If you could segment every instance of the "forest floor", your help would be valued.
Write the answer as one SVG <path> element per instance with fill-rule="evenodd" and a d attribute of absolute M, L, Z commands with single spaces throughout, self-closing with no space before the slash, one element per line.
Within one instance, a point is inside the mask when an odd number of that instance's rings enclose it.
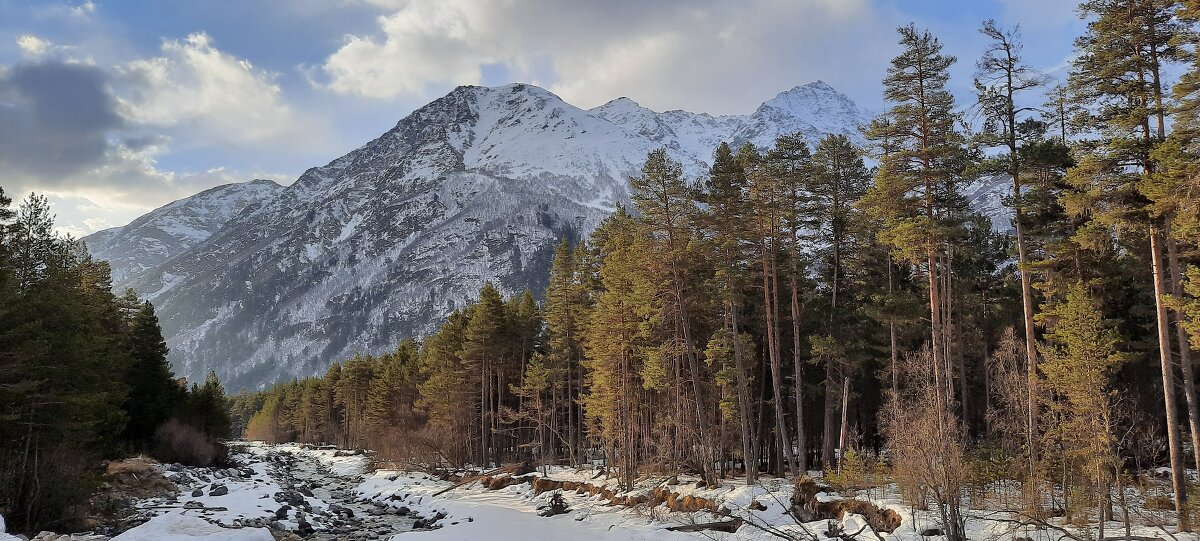
<path fill-rule="evenodd" d="M 874 531 L 865 516 L 845 512 L 840 518 L 797 524 L 789 512 L 794 484 L 789 480 L 767 477 L 752 487 L 735 479 L 725 479 L 719 487 L 700 487 L 694 478 L 649 476 L 638 479 L 633 490 L 620 492 L 617 480 L 596 469 L 555 467 L 520 475 L 501 473 L 465 483 L 446 481 L 425 473 L 383 469 L 371 472 L 367 455 L 305 446 L 236 442 L 231 445 L 235 467 L 222 469 L 155 465 L 159 474 L 178 489 L 136 499 L 124 519 L 126 530 L 111 541 L 175 541 L 368 540 L 421 541 L 488 540 L 496 541 L 693 540 L 745 541 L 788 538 L 816 541 L 941 541 L 932 512 L 912 509 L 901 502 L 894 484 L 841 494 L 820 492 L 815 499 L 827 504 L 851 496 L 895 513 L 901 525 L 892 532 Z M 1049 529 L 1014 524 L 1012 515 L 1001 512 L 1003 491 L 972 495 L 966 534 L 973 541 L 1062 541 L 1068 531 L 1082 539 L 1095 539 L 1095 525 L 1071 526 L 1052 520 Z M 1142 541 L 1200 541 L 1197 535 L 1175 533 L 1170 511 L 1149 511 L 1142 491 L 1130 491 L 1136 524 L 1131 533 Z M 739 520 L 736 531 L 671 531 Z M 108 541 L 109 536 L 56 536 L 47 533 L 34 539 Z M 1107 523 L 1106 539 L 1124 538 L 1120 522 Z M 548 517 L 552 500 L 565 505 L 566 512 Z M 0 541 L 14 539 L 0 532 Z"/>

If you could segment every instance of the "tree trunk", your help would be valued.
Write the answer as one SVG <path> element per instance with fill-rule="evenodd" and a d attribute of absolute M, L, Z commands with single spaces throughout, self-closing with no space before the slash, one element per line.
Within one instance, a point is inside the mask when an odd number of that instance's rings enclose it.
<path fill-rule="evenodd" d="M 1187 407 L 1194 462 L 1200 469 L 1200 406 L 1198 402 L 1191 356 L 1191 349 L 1188 334 L 1183 325 L 1186 315 L 1178 311 L 1173 311 L 1176 340 L 1179 349 L 1182 372 L 1182 383 Z M 1181 266 L 1178 257 L 1176 241 L 1168 228 L 1165 233 L 1168 257 L 1169 275 L 1171 294 L 1176 298 L 1183 298 Z"/>
<path fill-rule="evenodd" d="M 888 324 L 889 328 L 890 360 L 891 382 L 891 388 L 893 395 L 898 395 L 898 355 L 897 338 L 895 318 L 895 314 L 889 314 Z M 889 299 L 893 301 L 892 297 L 894 293 L 893 280 L 893 264 L 891 255 L 889 253 L 888 258 L 888 270 L 887 274 Z"/>
<path fill-rule="evenodd" d="M 843 377 L 843 383 L 841 395 L 841 418 L 838 448 L 838 461 L 837 470 L 840 475 L 845 456 L 848 436 L 848 407 L 849 387 L 850 381 L 848 377 Z"/>
<path fill-rule="evenodd" d="M 1185 473 L 1183 467 L 1180 432 L 1177 418 L 1174 373 L 1172 364 L 1167 311 L 1164 301 L 1164 274 L 1161 243 L 1161 233 L 1158 225 L 1151 225 L 1149 232 L 1156 312 L 1156 319 L 1164 395 L 1164 402 L 1172 476 L 1172 485 L 1174 493 L 1178 524 L 1181 531 L 1190 531 L 1186 503 L 1187 499 Z"/>
<path fill-rule="evenodd" d="M 778 435 L 778 441 L 789 466 L 795 475 L 795 463 L 792 456 L 785 423 L 783 397 L 781 385 L 781 363 L 778 345 L 778 324 L 774 316 L 776 312 L 768 258 L 773 257 L 765 238 L 761 241 L 762 255 L 762 269 L 764 300 L 764 310 L 767 326 L 768 349 L 774 402 L 774 411 L 776 419 L 776 431 Z"/>
<path fill-rule="evenodd" d="M 835 373 L 834 360 L 830 358 L 826 360 L 824 385 L 825 395 L 821 458 L 821 467 L 826 471 L 830 471 L 834 463 L 834 449 L 835 445 L 834 434 L 834 428 L 836 408 L 835 403 L 836 397 L 835 386 Z"/>
<path fill-rule="evenodd" d="M 748 380 L 738 329 L 736 307 L 731 299 L 726 308 L 728 314 L 727 318 L 733 338 L 733 349 L 737 379 L 739 403 L 739 418 L 743 451 L 743 459 L 745 463 L 747 485 L 752 485 L 756 482 L 758 474 L 758 462 L 757 458 L 754 428 L 750 420 L 750 413 L 751 403 Z"/>

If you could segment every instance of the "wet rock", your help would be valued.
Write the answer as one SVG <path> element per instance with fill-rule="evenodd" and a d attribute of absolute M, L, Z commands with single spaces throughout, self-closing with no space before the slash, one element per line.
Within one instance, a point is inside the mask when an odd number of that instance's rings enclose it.
<path fill-rule="evenodd" d="M 316 532 L 312 525 L 308 522 L 306 516 L 298 511 L 296 515 L 297 527 L 295 531 L 298 535 L 307 536 Z"/>
<path fill-rule="evenodd" d="M 203 496 L 203 489 L 199 488 L 193 490 L 191 494 L 192 497 L 199 497 Z"/>
<path fill-rule="evenodd" d="M 203 503 L 195 500 L 190 500 L 182 506 L 186 509 L 200 509 L 204 507 Z"/>
<path fill-rule="evenodd" d="M 228 494 L 229 490 L 225 485 L 219 484 L 212 487 L 209 492 L 209 496 L 222 496 Z"/>

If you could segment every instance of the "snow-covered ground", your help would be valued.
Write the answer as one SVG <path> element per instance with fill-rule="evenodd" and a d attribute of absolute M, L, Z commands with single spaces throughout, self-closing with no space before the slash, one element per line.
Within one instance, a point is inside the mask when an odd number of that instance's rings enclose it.
<path fill-rule="evenodd" d="M 838 538 L 825 534 L 833 526 L 861 541 L 944 541 L 944 536 L 920 534 L 939 525 L 931 512 L 913 510 L 902 502 L 892 485 L 853 494 L 900 515 L 902 525 L 893 532 L 873 532 L 860 515 L 848 514 L 837 520 L 796 524 L 788 511 L 793 489 L 791 481 L 767 477 L 753 487 L 731 478 L 717 488 L 699 488 L 694 478 L 642 477 L 631 492 L 619 492 L 617 481 L 594 469 L 555 467 L 530 474 L 522 480 L 492 491 L 480 481 L 460 485 L 419 472 L 384 470 L 368 472 L 368 456 L 338 450 L 251 442 L 234 444 L 235 469 L 162 467 L 164 475 L 179 487 L 179 493 L 136 501 L 135 521 L 143 523 L 115 537 L 112 541 L 264 541 L 276 539 L 431 541 L 472 540 L 517 541 L 678 540 L 759 541 L 785 536 L 812 541 Z M 1013 525 L 1006 514 L 983 509 L 995 506 L 979 499 L 968 513 L 968 538 L 974 541 L 1058 541 L 1064 537 L 1060 531 Z M 1174 541 L 1200 541 L 1196 534 L 1177 534 L 1169 512 L 1148 510 L 1143 498 L 1130 490 L 1136 521 L 1132 535 Z M 678 502 L 688 498 L 716 510 L 669 510 L 667 505 L 614 505 L 610 499 L 633 500 L 668 493 Z M 738 517 L 745 521 L 734 533 L 711 531 L 677 532 L 668 528 L 724 521 Z M 558 494 L 570 511 L 550 517 L 543 512 Z M 1124 534 L 1121 524 L 1107 523 L 1108 536 Z M 841 499 L 841 495 L 821 493 L 816 498 L 823 502 Z M 1094 538 L 1096 531 L 1084 532 L 1065 525 L 1083 538 Z M 20 538 L 4 534 L 0 517 L 0 541 L 14 541 Z M 545 489 L 559 483 L 568 483 L 568 487 Z M 583 484 L 589 491 L 574 489 Z"/>
<path fill-rule="evenodd" d="M 778 533 L 798 539 L 839 539 L 826 534 L 831 525 L 826 519 L 798 525 L 788 512 L 793 488 L 792 482 L 768 477 L 755 486 L 746 486 L 743 481 L 727 480 L 718 488 L 696 488 L 695 479 L 678 478 L 678 484 L 668 485 L 665 477 L 642 478 L 633 491 L 622 493 L 616 490 L 617 480 L 598 475 L 595 470 L 558 467 L 531 475 L 613 489 L 619 497 L 637 498 L 657 488 L 714 502 L 730 516 L 705 511 L 668 511 L 663 504 L 655 507 L 612 505 L 604 495 L 577 494 L 575 490 L 553 490 L 537 494 L 530 483 L 518 483 L 493 491 L 478 482 L 460 486 L 435 496 L 454 485 L 421 473 L 380 470 L 368 476 L 356 489 L 361 497 L 397 508 L 405 508 L 425 517 L 440 517 L 438 528 L 393 536 L 392 541 L 419 540 L 440 541 L 486 539 L 499 541 L 576 540 L 606 539 L 631 541 L 680 539 L 734 541 L 757 541 L 780 538 Z M 903 521 L 894 532 L 874 532 L 859 515 L 849 514 L 832 523 L 861 541 L 944 541 L 944 535 L 920 535 L 940 526 L 933 512 L 912 509 L 902 501 L 894 485 L 858 492 L 853 496 L 897 512 Z M 967 535 L 970 540 L 1005 541 L 1028 539 L 1035 541 L 1059 541 L 1065 538 L 1060 531 L 1015 525 L 1008 514 L 982 509 L 968 510 Z M 1133 527 L 1132 535 L 1150 539 L 1196 541 L 1198 535 L 1175 533 L 1171 517 L 1154 517 L 1140 510 L 1140 524 Z M 667 528 L 728 520 L 731 515 L 746 521 L 734 534 L 715 531 L 677 532 Z M 571 510 L 565 514 L 548 517 L 538 515 L 555 492 L 560 492 Z M 1107 524 L 1107 536 L 1123 535 L 1122 525 L 1114 521 Z M 1095 538 L 1094 524 L 1091 532 L 1064 526 L 1084 538 Z M 835 494 L 819 493 L 818 501 L 832 501 L 843 497 Z"/>

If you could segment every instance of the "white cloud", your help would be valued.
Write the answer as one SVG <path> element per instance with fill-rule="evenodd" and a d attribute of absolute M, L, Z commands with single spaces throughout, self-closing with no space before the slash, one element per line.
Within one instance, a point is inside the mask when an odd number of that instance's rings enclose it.
<path fill-rule="evenodd" d="M 297 133 L 314 131 L 312 122 L 292 108 L 284 99 L 275 74 L 254 67 L 250 62 L 218 50 L 205 33 L 195 33 L 180 41 L 168 40 L 163 43 L 160 56 L 130 62 L 120 69 L 129 90 L 121 96 L 122 113 L 131 123 L 168 128 L 196 129 L 203 133 L 206 142 L 227 145 L 268 145 L 292 138 Z"/>
<path fill-rule="evenodd" d="M 92 0 L 87 0 L 79 4 L 70 7 L 69 9 L 71 14 L 77 17 L 87 17 L 93 15 L 96 10 L 96 6 Z"/>
<path fill-rule="evenodd" d="M 16 188 L 10 195 L 15 199 L 21 199 L 31 191 L 46 195 L 57 217 L 56 223 L 60 232 L 69 233 L 78 237 L 111 227 L 128 223 L 140 216 L 172 201 L 192 195 L 213 186 L 259 178 L 266 178 L 282 182 L 292 180 L 286 174 L 252 171 L 241 171 L 220 167 L 194 172 L 178 172 L 159 169 L 155 156 L 163 150 L 153 146 L 135 150 L 119 145 L 114 147 L 101 165 L 64 179 L 53 187 L 30 178 L 6 179 L 6 188 Z"/>
<path fill-rule="evenodd" d="M 35 61 L 50 58 L 58 58 L 68 62 L 82 64 L 95 64 L 94 60 L 89 56 L 79 57 L 75 56 L 79 51 L 73 46 L 57 44 L 51 41 L 32 34 L 23 34 L 16 39 L 17 45 L 25 59 Z"/>
<path fill-rule="evenodd" d="M 30 34 L 20 36 L 17 40 L 18 47 L 26 57 L 37 57 L 46 53 L 52 46 L 51 42 Z"/>
<path fill-rule="evenodd" d="M 345 44 L 327 60 L 324 69 L 331 79 L 330 88 L 338 93 L 383 98 L 406 94 L 421 94 L 430 83 L 477 83 L 481 76 L 480 62 L 488 62 L 498 51 L 489 52 L 488 37 L 480 33 L 472 20 L 473 12 L 464 10 L 453 2 L 415 2 L 392 15 L 380 17 L 379 23 L 385 35 L 383 40 L 366 37 L 349 36 Z"/>
<path fill-rule="evenodd" d="M 534 82 L 542 78 L 565 99 L 582 106 L 592 106 L 624 94 L 652 107 L 681 107 L 712 112 L 744 112 L 775 92 L 819 78 L 851 91 L 868 80 L 877 82 L 894 46 L 893 25 L 878 18 L 868 0 L 752 0 L 748 2 L 696 1 L 539 2 L 535 1 L 409 0 L 396 12 L 379 18 L 379 35 L 350 36 L 322 65 L 327 88 L 337 93 L 381 98 L 427 97 L 427 90 L 458 84 L 478 84 L 487 65 L 504 66 L 511 80 Z"/>

